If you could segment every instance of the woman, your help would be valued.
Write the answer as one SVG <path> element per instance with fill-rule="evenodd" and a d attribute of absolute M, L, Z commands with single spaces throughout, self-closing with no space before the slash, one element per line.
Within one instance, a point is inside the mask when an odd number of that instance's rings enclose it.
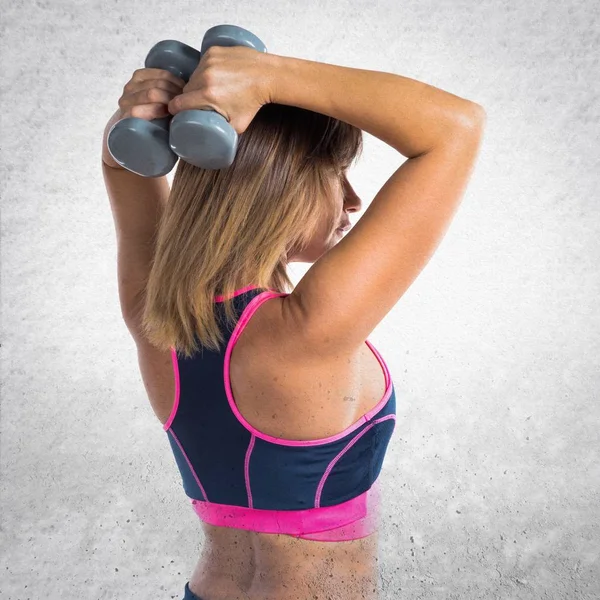
<path fill-rule="evenodd" d="M 258 52 L 248 48 L 211 47 L 187 84 L 163 70 L 139 69 L 127 85 L 106 131 L 118 119 L 131 115 L 151 119 L 188 109 L 209 108 L 224 115 L 240 135 L 236 159 L 228 170 L 207 171 L 180 161 L 170 191 L 165 179 L 146 179 L 120 169 L 103 146 L 104 174 L 116 224 L 119 246 L 119 290 L 124 318 L 136 342 L 142 375 L 153 409 L 166 431 L 183 483 L 205 533 L 202 555 L 184 590 L 187 600 L 361 600 L 377 598 L 378 478 L 395 424 L 395 391 L 386 363 L 367 339 L 427 264 L 456 212 L 479 151 L 486 115 L 479 105 L 426 84 L 394 74 L 343 67 Z M 349 214 L 362 206 L 347 178 L 347 170 L 362 148 L 361 129 L 379 138 L 408 159 L 391 175 L 348 236 Z M 285 269 L 292 261 L 314 263 L 294 289 Z"/>

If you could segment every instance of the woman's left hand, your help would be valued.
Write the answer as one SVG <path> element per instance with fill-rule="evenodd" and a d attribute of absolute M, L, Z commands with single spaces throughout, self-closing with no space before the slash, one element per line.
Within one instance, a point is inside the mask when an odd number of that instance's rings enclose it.
<path fill-rule="evenodd" d="M 181 111 L 191 109 L 213 110 L 225 118 L 239 135 L 245 131 L 261 107 L 270 102 L 269 89 L 271 78 L 269 67 L 269 55 L 244 46 L 223 47 L 219 46 L 212 46 L 202 56 L 198 66 L 183 89 L 183 93 L 169 102 L 169 112 L 174 115 Z"/>

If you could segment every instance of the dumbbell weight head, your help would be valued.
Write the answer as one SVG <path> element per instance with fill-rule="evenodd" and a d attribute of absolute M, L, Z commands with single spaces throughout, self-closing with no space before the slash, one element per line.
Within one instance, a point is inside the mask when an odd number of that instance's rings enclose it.
<path fill-rule="evenodd" d="M 129 117 L 117 122 L 110 130 L 107 139 L 107 145 L 110 153 L 118 164 L 139 175 L 147 177 L 156 177 L 165 175 L 172 170 L 179 157 L 171 149 L 169 141 L 169 126 L 172 116 L 151 120 Z M 187 82 L 198 65 L 202 53 L 190 46 L 174 40 L 163 40 L 154 45 L 146 57 L 145 67 L 164 69 Z"/>
<path fill-rule="evenodd" d="M 267 52 L 267 48 L 259 38 L 250 31 L 238 26 L 224 24 L 212 27 L 206 31 L 201 46 L 201 54 L 203 54 L 212 46 L 244 46 L 252 48 L 260 52 Z"/>
<path fill-rule="evenodd" d="M 169 137 L 171 150 L 185 161 L 195 166 L 207 169 L 221 169 L 229 167 L 235 158 L 238 141 L 238 134 L 223 116 L 212 110 L 203 110 L 193 109 L 179 112 L 171 121 Z M 204 36 L 201 48 L 201 55 L 212 46 L 246 46 L 261 52 L 267 52 L 266 47 L 260 39 L 248 30 L 232 25 L 219 25 L 209 29 Z"/>

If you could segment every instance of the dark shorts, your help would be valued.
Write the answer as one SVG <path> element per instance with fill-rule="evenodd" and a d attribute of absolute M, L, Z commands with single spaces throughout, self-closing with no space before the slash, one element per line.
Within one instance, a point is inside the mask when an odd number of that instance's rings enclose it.
<path fill-rule="evenodd" d="M 189 586 L 189 582 L 188 581 L 185 585 L 185 590 L 183 600 L 203 600 L 203 599 L 196 595 L 190 590 Z"/>

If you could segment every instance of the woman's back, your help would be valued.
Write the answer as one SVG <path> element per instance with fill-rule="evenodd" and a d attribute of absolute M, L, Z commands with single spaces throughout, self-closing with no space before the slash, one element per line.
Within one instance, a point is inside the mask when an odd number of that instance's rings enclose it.
<path fill-rule="evenodd" d="M 179 357 L 178 380 L 179 397 L 167 428 L 185 450 L 207 501 L 194 504 L 200 518 L 225 525 L 225 518 L 243 518 L 229 514 L 236 494 L 228 496 L 225 488 L 235 485 L 235 473 L 222 472 L 222 478 L 213 478 L 198 458 L 213 448 L 190 405 L 199 408 L 220 403 L 236 417 L 236 427 L 244 423 L 249 432 L 264 436 L 249 439 L 243 455 L 232 447 L 241 433 L 216 421 L 218 415 L 204 412 L 206 428 L 223 427 L 218 433 L 220 443 L 230 445 L 229 456 L 217 448 L 211 461 L 221 470 L 236 470 L 235 461 L 246 460 L 245 487 L 249 506 L 264 501 L 263 507 L 270 506 L 274 495 L 283 508 L 287 500 L 306 496 L 306 506 L 288 504 L 287 514 L 277 511 L 281 530 L 299 525 L 307 531 L 299 535 L 258 532 L 249 529 L 270 527 L 254 515 L 245 514 L 245 530 L 203 522 L 206 540 L 203 554 L 189 584 L 192 591 L 204 600 L 307 598 L 309 592 L 319 597 L 349 600 L 375 598 L 377 583 L 377 529 L 379 518 L 379 472 L 395 420 L 395 396 L 388 368 L 376 349 L 366 342 L 356 352 L 328 361 L 308 360 L 281 317 L 286 298 L 268 291 L 256 290 L 240 294 L 236 299 L 242 314 L 215 374 L 217 379 L 225 374 L 227 400 L 211 393 L 207 386 L 194 398 L 191 371 L 198 368 Z M 336 509 L 342 492 L 351 497 L 344 512 Z M 210 513 L 219 500 L 228 506 L 222 514 Z M 295 440 L 290 446 L 274 443 L 268 439 Z M 302 523 L 284 519 L 293 514 L 304 516 Z M 197 440 L 185 439 L 187 426 Z M 193 481 L 185 489 L 194 496 Z M 264 302 L 250 306 L 254 297 Z M 211 367 L 201 375 L 207 381 Z M 369 487 L 363 494 L 356 486 Z"/>

